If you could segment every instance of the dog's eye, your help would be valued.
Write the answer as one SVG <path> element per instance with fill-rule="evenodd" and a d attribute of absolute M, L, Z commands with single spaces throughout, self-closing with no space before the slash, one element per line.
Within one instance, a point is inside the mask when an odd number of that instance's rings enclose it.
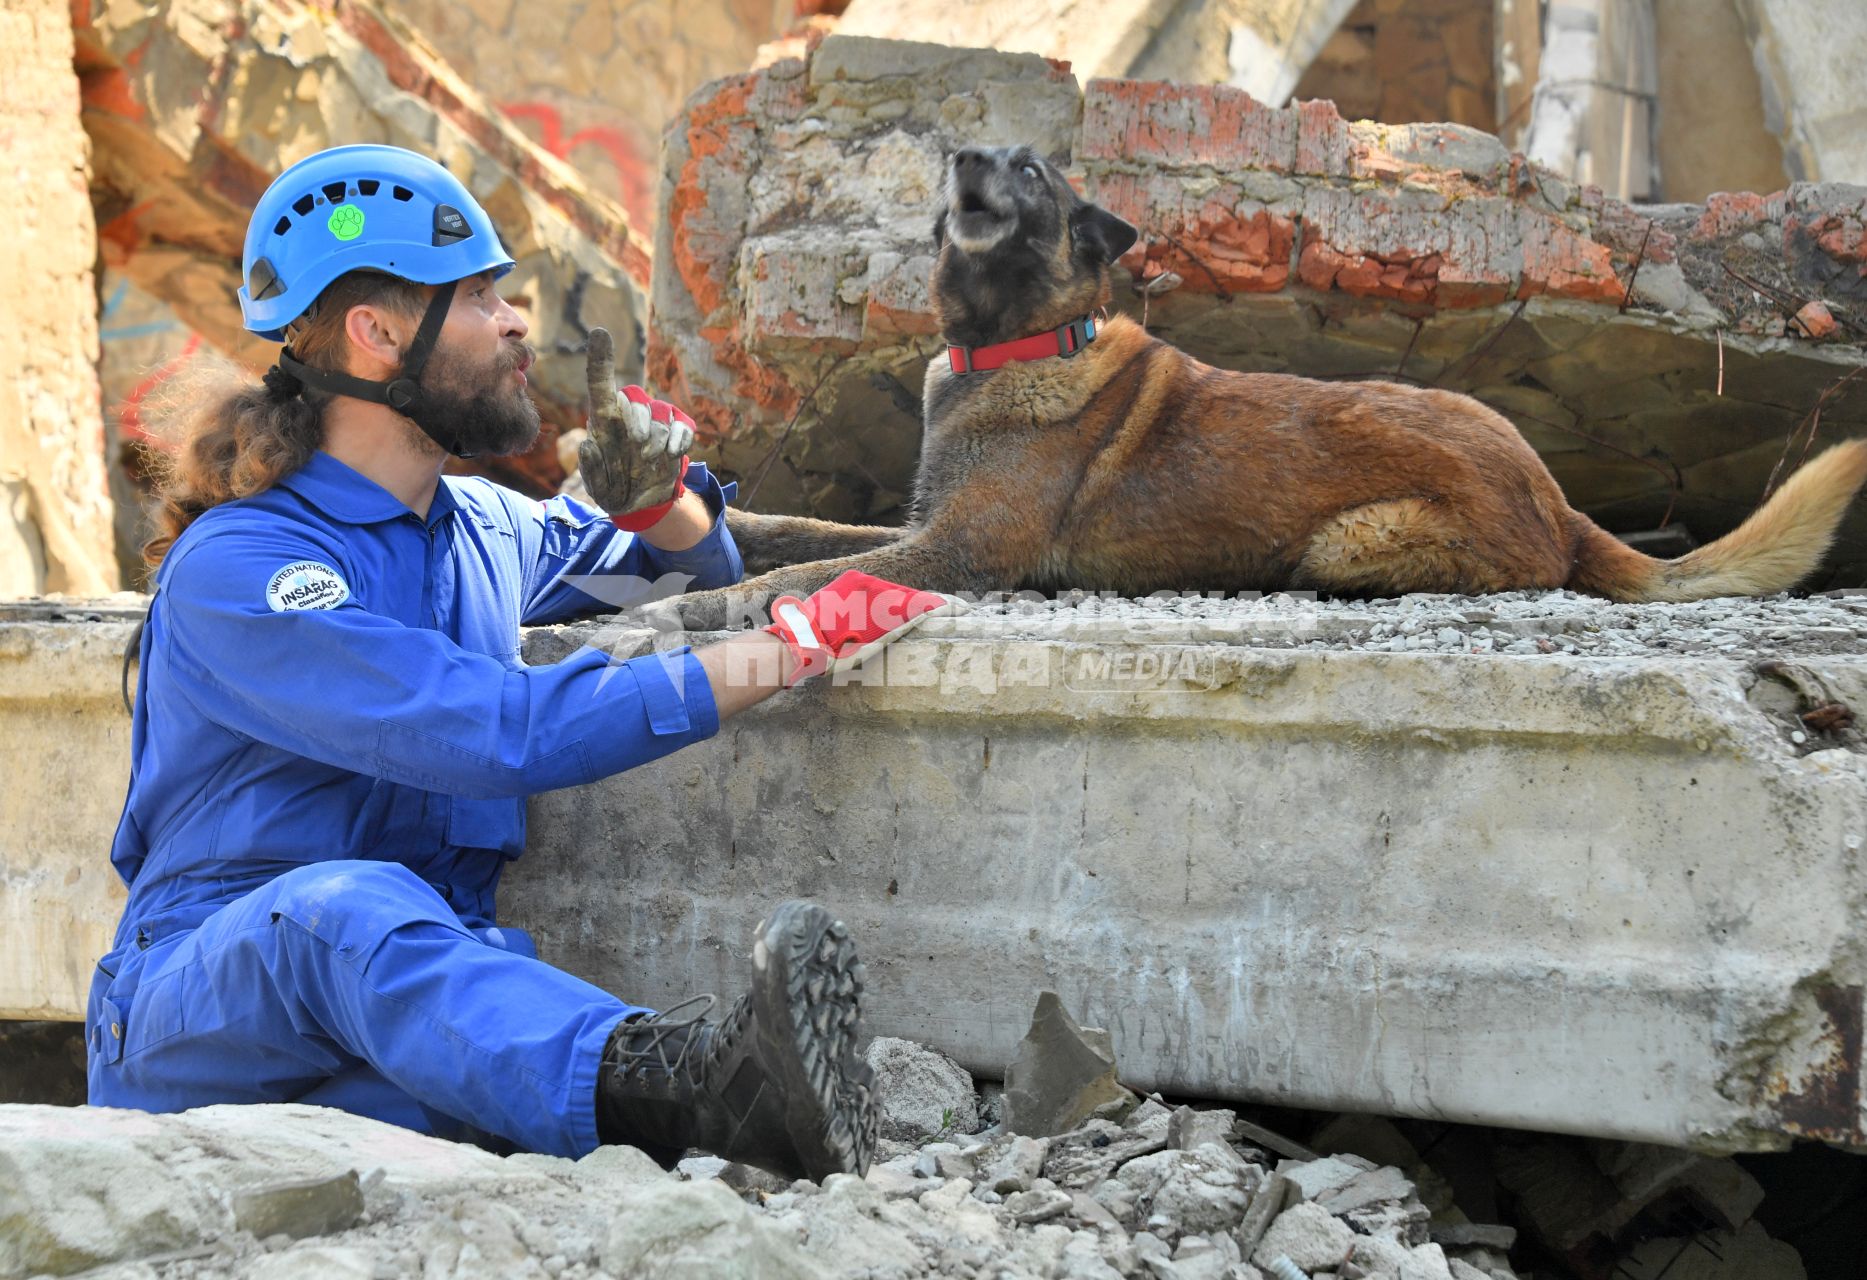
<path fill-rule="evenodd" d="M 1020 166 L 1020 172 L 1024 175 L 1034 179 L 1040 177 L 1040 171 L 1036 165 L 1028 162 Z"/>

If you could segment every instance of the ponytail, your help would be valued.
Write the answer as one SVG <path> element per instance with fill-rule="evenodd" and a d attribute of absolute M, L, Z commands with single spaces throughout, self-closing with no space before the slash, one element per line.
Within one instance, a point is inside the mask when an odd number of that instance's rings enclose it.
<path fill-rule="evenodd" d="M 323 409 L 331 397 L 304 385 L 274 364 L 259 383 L 223 362 L 209 362 L 196 375 L 167 391 L 156 413 L 157 431 L 173 448 L 165 454 L 153 452 L 158 468 L 156 531 L 142 550 L 151 569 L 158 565 L 180 535 L 199 516 L 216 505 L 262 492 L 305 465 L 323 441 Z M 341 370 L 347 346 L 343 325 L 352 306 L 377 304 L 419 318 L 427 302 L 423 286 L 375 272 L 356 271 L 339 278 L 323 291 L 313 309 L 292 326 L 287 336 L 293 354 L 312 369 Z"/>

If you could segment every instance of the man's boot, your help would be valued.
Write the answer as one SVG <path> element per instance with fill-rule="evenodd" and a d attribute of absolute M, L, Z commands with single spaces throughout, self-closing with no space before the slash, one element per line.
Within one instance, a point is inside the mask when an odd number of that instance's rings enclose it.
<path fill-rule="evenodd" d="M 836 1171 L 863 1175 L 875 1147 L 877 1121 L 873 1072 L 856 1052 L 863 971 L 845 927 L 819 905 L 787 901 L 760 925 L 753 951 L 754 983 L 717 1024 L 702 1020 L 713 999 L 710 995 L 616 1027 L 603 1056 L 596 1089 L 600 1140 L 640 1146 L 665 1159 L 690 1147 L 787 1176 L 819 1180 Z M 677 1016 L 699 1002 L 699 1015 Z"/>

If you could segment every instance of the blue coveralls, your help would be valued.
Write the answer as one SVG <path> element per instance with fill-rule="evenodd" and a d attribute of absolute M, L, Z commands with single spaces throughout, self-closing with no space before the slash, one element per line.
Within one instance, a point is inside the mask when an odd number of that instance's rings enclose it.
<path fill-rule="evenodd" d="M 719 722 L 707 678 L 689 650 L 615 663 L 593 649 L 541 668 L 521 663 L 519 629 L 601 607 L 564 575 L 690 575 L 696 588 L 737 582 L 743 565 L 720 515 L 732 494 L 696 463 L 687 481 L 714 509 L 715 527 L 693 550 L 667 554 L 616 528 L 599 512 L 560 496 L 541 504 L 480 478 L 442 478 L 425 522 L 386 490 L 322 452 L 270 491 L 208 510 L 181 535 L 162 563 L 142 645 L 129 792 L 110 858 L 131 892 L 112 950 L 98 965 L 88 1009 L 89 1101 L 165 1112 L 219 1102 L 298 1101 L 333 1106 L 450 1137 L 493 1135 L 522 1149 L 576 1157 L 597 1146 L 594 1095 L 599 1057 L 610 1029 L 637 1008 L 540 961 L 524 931 L 496 926 L 494 893 L 503 864 L 524 848 L 524 796 L 599 779 L 713 735 Z"/>

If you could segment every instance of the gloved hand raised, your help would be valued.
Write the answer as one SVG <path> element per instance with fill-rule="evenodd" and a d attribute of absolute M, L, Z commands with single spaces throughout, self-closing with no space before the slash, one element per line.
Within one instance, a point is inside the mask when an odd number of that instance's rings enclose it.
<path fill-rule="evenodd" d="M 785 641 L 795 660 L 787 686 L 812 676 L 854 667 L 928 618 L 961 611 L 966 606 L 957 597 L 922 591 L 849 570 L 809 597 L 781 596 L 772 603 L 772 624 L 763 629 Z"/>
<path fill-rule="evenodd" d="M 693 419 L 670 403 L 653 399 L 639 385 L 624 386 L 619 394 L 614 384 L 614 343 L 608 331 L 601 327 L 590 330 L 586 355 L 586 369 L 591 405 L 587 438 L 579 446 L 578 457 L 585 488 L 618 527 L 637 533 L 657 523 L 686 489 L 682 479 L 694 433 Z"/>

